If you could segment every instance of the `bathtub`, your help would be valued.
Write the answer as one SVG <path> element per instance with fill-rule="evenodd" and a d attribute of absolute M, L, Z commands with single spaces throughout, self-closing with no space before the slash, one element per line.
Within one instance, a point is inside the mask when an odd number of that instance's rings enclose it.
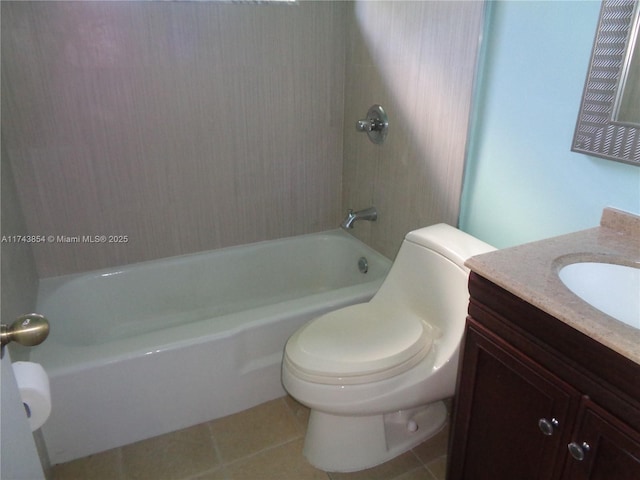
<path fill-rule="evenodd" d="M 304 323 L 328 311 L 370 299 L 382 282 L 392 262 L 341 230 L 337 230 L 130 265 L 119 268 L 40 280 L 37 309 L 51 321 L 51 335 L 42 345 L 32 349 L 30 360 L 42 364 L 50 377 L 53 412 L 41 430 L 53 465 L 228 415 L 285 394 L 280 381 L 281 358 L 287 338 Z M 369 267 L 365 274 L 360 271 L 359 261 L 364 256 Z"/>

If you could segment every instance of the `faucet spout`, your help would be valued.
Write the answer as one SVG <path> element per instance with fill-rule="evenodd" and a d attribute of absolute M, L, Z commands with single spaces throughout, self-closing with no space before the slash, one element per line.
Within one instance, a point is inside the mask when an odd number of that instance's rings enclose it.
<path fill-rule="evenodd" d="M 355 222 L 359 220 L 376 221 L 378 215 L 376 207 L 370 207 L 365 209 L 355 212 L 351 209 L 348 210 L 347 215 L 341 224 L 341 227 L 347 229 L 352 229 Z"/>

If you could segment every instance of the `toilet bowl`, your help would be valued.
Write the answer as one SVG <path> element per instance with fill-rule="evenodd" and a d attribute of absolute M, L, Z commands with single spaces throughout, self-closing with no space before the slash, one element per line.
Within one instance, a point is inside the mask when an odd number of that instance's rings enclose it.
<path fill-rule="evenodd" d="M 469 296 L 467 286 L 469 270 L 463 264 L 468 257 L 494 250 L 491 246 L 444 223 L 408 232 L 389 273 L 379 290 L 369 302 L 336 310 L 310 321 L 291 336 L 286 345 L 282 365 L 282 381 L 287 393 L 311 409 L 303 453 L 312 465 L 326 471 L 350 472 L 372 467 L 403 453 L 438 432 L 446 423 L 447 411 L 442 400 L 452 396 L 454 392 L 460 344 L 463 333 Z"/>

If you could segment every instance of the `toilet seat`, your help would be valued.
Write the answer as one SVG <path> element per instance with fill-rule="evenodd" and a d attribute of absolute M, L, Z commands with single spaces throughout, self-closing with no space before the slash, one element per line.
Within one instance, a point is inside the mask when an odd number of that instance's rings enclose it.
<path fill-rule="evenodd" d="M 310 322 L 296 332 L 289 340 L 285 349 L 284 361 L 293 374 L 300 378 L 314 383 L 335 384 L 359 384 L 385 379 L 407 371 L 421 361 L 430 351 L 437 332 L 419 316 L 408 310 L 382 306 L 371 302 L 352 306 L 331 312 Z"/>

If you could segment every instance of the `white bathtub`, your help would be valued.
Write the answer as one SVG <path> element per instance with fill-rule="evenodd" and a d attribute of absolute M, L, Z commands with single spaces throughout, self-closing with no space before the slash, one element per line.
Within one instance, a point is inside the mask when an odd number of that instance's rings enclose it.
<path fill-rule="evenodd" d="M 306 321 L 333 309 L 368 300 L 376 292 L 392 262 L 341 230 L 337 230 L 125 266 L 120 268 L 41 280 L 36 310 L 49 318 L 52 332 L 44 344 L 32 349 L 31 360 L 42 364 L 50 376 L 53 410 L 42 431 L 52 463 L 60 463 L 231 414 L 285 394 L 279 378 L 282 353 L 287 338 Z M 361 273 L 357 265 L 361 256 L 368 260 L 368 273 Z"/>

